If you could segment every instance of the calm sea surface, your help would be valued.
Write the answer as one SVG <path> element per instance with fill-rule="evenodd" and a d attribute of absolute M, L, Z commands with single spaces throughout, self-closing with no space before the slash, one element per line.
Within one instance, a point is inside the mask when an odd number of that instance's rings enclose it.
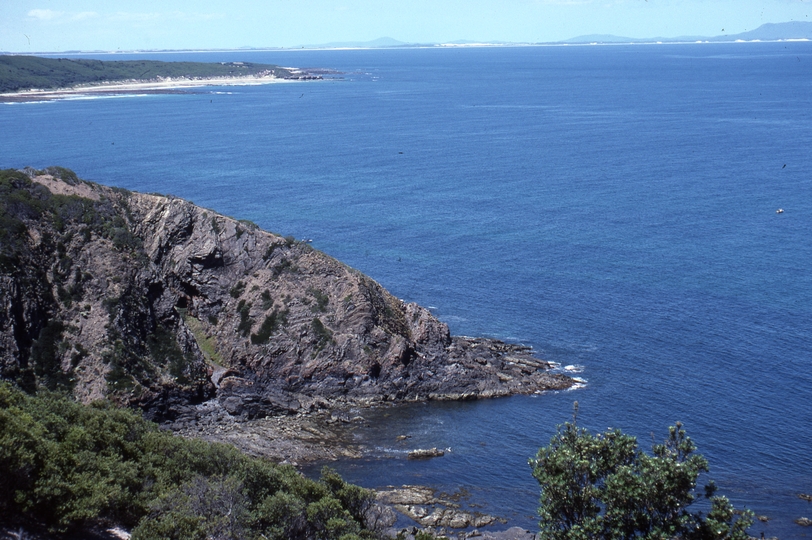
<path fill-rule="evenodd" d="M 352 435 L 371 449 L 371 459 L 336 464 L 349 479 L 370 487 L 416 482 L 447 490 L 468 489 L 467 503 L 533 529 L 538 490 L 526 462 L 580 402 L 579 423 L 593 429 L 620 428 L 638 436 L 643 446 L 663 438 L 669 425 L 680 419 L 711 464 L 711 476 L 733 500 L 773 519 L 751 530 L 790 539 L 812 536 L 791 520 L 812 514 L 812 506 L 795 495 L 812 492 L 812 55 L 812 42 L 641 46 L 216 53 L 141 55 L 158 59 L 241 60 L 342 70 L 340 80 L 207 89 L 184 95 L 157 95 L 0 105 L 0 167 L 63 165 L 88 179 L 141 191 L 170 193 L 280 233 L 313 239 L 314 246 L 369 274 L 401 298 L 428 306 L 458 334 L 490 336 L 532 345 L 545 358 L 572 368 L 589 383 L 578 391 L 468 403 L 424 404 L 370 413 Z M 396 435 L 413 435 L 408 445 L 452 448 L 444 458 L 419 463 L 407 461 Z"/>

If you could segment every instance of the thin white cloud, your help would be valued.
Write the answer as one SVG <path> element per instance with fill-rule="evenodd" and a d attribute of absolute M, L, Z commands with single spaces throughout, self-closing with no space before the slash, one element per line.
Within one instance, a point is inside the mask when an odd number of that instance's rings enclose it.
<path fill-rule="evenodd" d="M 34 18 L 40 20 L 48 21 L 57 19 L 63 15 L 63 12 L 55 11 L 48 9 L 34 9 L 27 12 L 28 17 Z"/>
<path fill-rule="evenodd" d="M 98 13 L 93 11 L 75 12 L 70 12 L 56 11 L 48 9 L 34 9 L 27 12 L 28 17 L 41 21 L 60 22 L 82 21 L 99 17 Z"/>

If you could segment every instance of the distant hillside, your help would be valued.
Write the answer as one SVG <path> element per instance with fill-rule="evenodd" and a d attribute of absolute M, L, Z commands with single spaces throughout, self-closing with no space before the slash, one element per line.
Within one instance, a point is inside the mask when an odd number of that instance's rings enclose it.
<path fill-rule="evenodd" d="M 575 44 L 590 43 L 633 43 L 710 41 L 714 42 L 743 40 L 747 41 L 758 40 L 765 41 L 787 39 L 812 39 L 812 22 L 793 21 L 782 23 L 766 23 L 754 30 L 737 34 L 721 35 L 711 37 L 701 36 L 658 37 L 644 38 L 633 38 L 601 34 L 595 34 L 579 36 L 561 41 L 561 43 L 571 43 Z"/>
<path fill-rule="evenodd" d="M 335 42 L 320 44 L 312 44 L 299 46 L 302 48 L 380 48 L 406 46 L 410 46 L 411 44 L 388 37 L 382 37 L 374 40 L 361 42 L 362 41 Z"/>
<path fill-rule="evenodd" d="M 730 37 L 731 38 L 749 40 L 809 39 L 812 39 L 812 22 L 794 21 L 776 24 L 770 23 L 764 24 L 754 30 L 738 34 Z"/>
<path fill-rule="evenodd" d="M 637 39 L 633 38 L 611 35 L 612 34 L 591 34 L 578 36 L 565 40 L 561 41 L 561 43 L 571 43 L 575 44 L 592 43 L 628 43 L 638 41 Z"/>
<path fill-rule="evenodd" d="M 132 61 L 105 61 L 85 59 L 55 59 L 30 56 L 0 56 L 0 93 L 36 88 L 41 89 L 64 88 L 84 84 L 130 80 L 153 80 L 159 77 L 187 78 L 227 77 L 257 75 L 271 75 L 286 79 L 292 75 L 290 71 L 275 65 L 235 62 L 223 63 L 167 62 L 142 60 Z"/>

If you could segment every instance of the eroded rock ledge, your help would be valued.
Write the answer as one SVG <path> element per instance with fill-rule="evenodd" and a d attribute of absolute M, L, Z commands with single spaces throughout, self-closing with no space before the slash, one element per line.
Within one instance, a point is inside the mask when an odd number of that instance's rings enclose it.
<path fill-rule="evenodd" d="M 384 402 L 478 399 L 572 387 L 573 381 L 534 356 L 529 348 L 488 339 L 450 336 L 448 327 L 423 307 L 397 299 L 370 278 L 303 243 L 261 230 L 255 224 L 230 218 L 174 197 L 136 193 L 83 181 L 65 169 L 51 168 L 46 171 L 4 172 L 2 202 L 18 236 L 0 245 L 0 376 L 23 384 L 66 388 L 81 402 L 106 397 L 143 409 L 148 417 L 185 430 L 216 417 L 243 420 L 289 415 L 304 416 L 346 404 L 367 405 Z"/>

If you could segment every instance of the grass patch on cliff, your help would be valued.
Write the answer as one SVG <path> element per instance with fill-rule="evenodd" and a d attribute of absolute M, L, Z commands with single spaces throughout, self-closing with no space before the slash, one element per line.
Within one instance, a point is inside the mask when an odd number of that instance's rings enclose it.
<path fill-rule="evenodd" d="M 207 362 L 211 365 L 222 367 L 224 366 L 224 362 L 221 356 L 217 350 L 215 339 L 207 336 L 202 323 L 194 317 L 187 315 L 184 310 L 182 314 L 184 321 L 193 334 L 197 343 Z"/>
<path fill-rule="evenodd" d="M 9 384 L 0 381 L 0 476 L 3 487 L 0 491 L 0 520 L 6 527 L 47 534 L 73 533 L 78 538 L 89 526 L 117 524 L 132 530 L 132 540 L 231 538 L 282 540 L 312 538 L 353 540 L 379 538 L 369 512 L 374 503 L 374 493 L 344 482 L 337 474 L 326 468 L 318 481 L 307 479 L 290 466 L 283 466 L 244 455 L 231 446 L 184 439 L 158 429 L 158 425 L 144 420 L 138 412 L 120 409 L 102 401 L 86 407 L 47 391 L 31 396 Z"/>

